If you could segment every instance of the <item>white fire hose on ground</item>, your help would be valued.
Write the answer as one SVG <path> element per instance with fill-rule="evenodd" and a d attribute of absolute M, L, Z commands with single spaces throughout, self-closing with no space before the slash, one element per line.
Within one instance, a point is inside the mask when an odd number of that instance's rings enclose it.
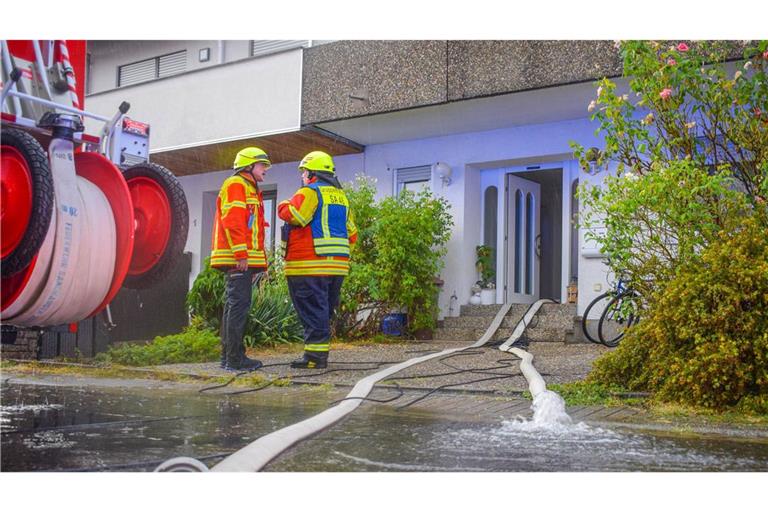
<path fill-rule="evenodd" d="M 358 381 L 348 395 L 338 404 L 312 417 L 261 437 L 226 458 L 214 466 L 211 471 L 248 472 L 261 470 L 268 463 L 296 443 L 313 435 L 338 422 L 357 408 L 368 395 L 376 383 L 411 366 L 454 353 L 485 345 L 498 329 L 513 304 L 505 304 L 500 309 L 489 327 L 480 339 L 472 345 L 460 348 L 449 349 L 433 354 L 413 358 L 370 375 Z M 527 325 L 543 303 L 553 302 L 544 298 L 532 305 L 513 333 L 512 337 L 502 346 L 513 343 L 519 339 Z M 159 466 L 155 471 L 173 471 L 179 468 L 188 472 L 190 466 L 188 457 L 179 457 L 170 459 Z M 522 370 L 530 382 L 530 354 L 515 348 L 509 351 L 521 356 L 518 352 L 529 357 L 523 361 L 528 365 Z M 538 376 L 542 387 L 544 381 Z"/>

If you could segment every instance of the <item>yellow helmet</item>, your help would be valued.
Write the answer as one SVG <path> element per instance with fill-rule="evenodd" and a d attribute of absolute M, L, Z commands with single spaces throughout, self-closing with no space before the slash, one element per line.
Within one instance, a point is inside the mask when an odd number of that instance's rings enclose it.
<path fill-rule="evenodd" d="M 322 172 L 335 175 L 335 166 L 332 157 L 326 153 L 321 151 L 314 151 L 307 154 L 302 160 L 299 165 L 299 170 L 306 170 L 314 172 Z"/>
<path fill-rule="evenodd" d="M 265 151 L 257 147 L 246 147 L 238 152 L 235 158 L 233 166 L 234 169 L 241 169 L 249 166 L 255 163 L 260 162 L 266 164 L 267 167 L 271 166 L 271 162 L 268 157 Z"/>

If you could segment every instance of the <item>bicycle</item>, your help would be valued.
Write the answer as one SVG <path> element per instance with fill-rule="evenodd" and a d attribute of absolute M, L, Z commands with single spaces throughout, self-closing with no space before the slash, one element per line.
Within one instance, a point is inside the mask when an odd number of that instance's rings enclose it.
<path fill-rule="evenodd" d="M 594 343 L 602 344 L 608 347 L 616 347 L 625 334 L 627 329 L 640 321 L 641 297 L 639 293 L 630 287 L 626 286 L 624 278 L 620 276 L 614 288 L 596 297 L 587 307 L 582 317 L 582 331 L 587 339 Z M 598 318 L 596 312 L 602 310 Z M 594 327 L 597 323 L 596 331 Z"/>

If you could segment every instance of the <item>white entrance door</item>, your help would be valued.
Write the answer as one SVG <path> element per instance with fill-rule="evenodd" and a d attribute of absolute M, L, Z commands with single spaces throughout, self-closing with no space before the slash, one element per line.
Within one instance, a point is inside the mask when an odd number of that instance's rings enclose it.
<path fill-rule="evenodd" d="M 521 303 L 526 304 L 535 302 L 539 297 L 540 214 L 540 184 L 512 174 L 507 174 L 507 265 L 505 302 L 510 303 Z"/>

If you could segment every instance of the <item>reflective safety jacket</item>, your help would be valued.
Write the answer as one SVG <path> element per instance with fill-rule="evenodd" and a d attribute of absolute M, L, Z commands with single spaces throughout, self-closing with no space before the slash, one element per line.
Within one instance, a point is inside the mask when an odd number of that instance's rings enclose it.
<path fill-rule="evenodd" d="M 213 230 L 212 243 L 211 266 L 219 268 L 233 267 L 238 259 L 247 258 L 249 267 L 266 268 L 267 262 L 264 246 L 265 221 L 262 194 L 250 175 L 246 173 L 238 173 L 224 180 L 216 204 L 216 215 Z"/>
<path fill-rule="evenodd" d="M 327 275 L 347 275 L 349 271 L 349 261 L 350 247 L 357 241 L 357 230 L 350 212 L 347 198 L 343 190 L 324 183 L 315 178 L 307 186 L 300 188 L 291 199 L 283 201 L 278 205 L 278 216 L 292 227 L 288 235 L 285 268 L 286 275 L 322 276 Z"/>

